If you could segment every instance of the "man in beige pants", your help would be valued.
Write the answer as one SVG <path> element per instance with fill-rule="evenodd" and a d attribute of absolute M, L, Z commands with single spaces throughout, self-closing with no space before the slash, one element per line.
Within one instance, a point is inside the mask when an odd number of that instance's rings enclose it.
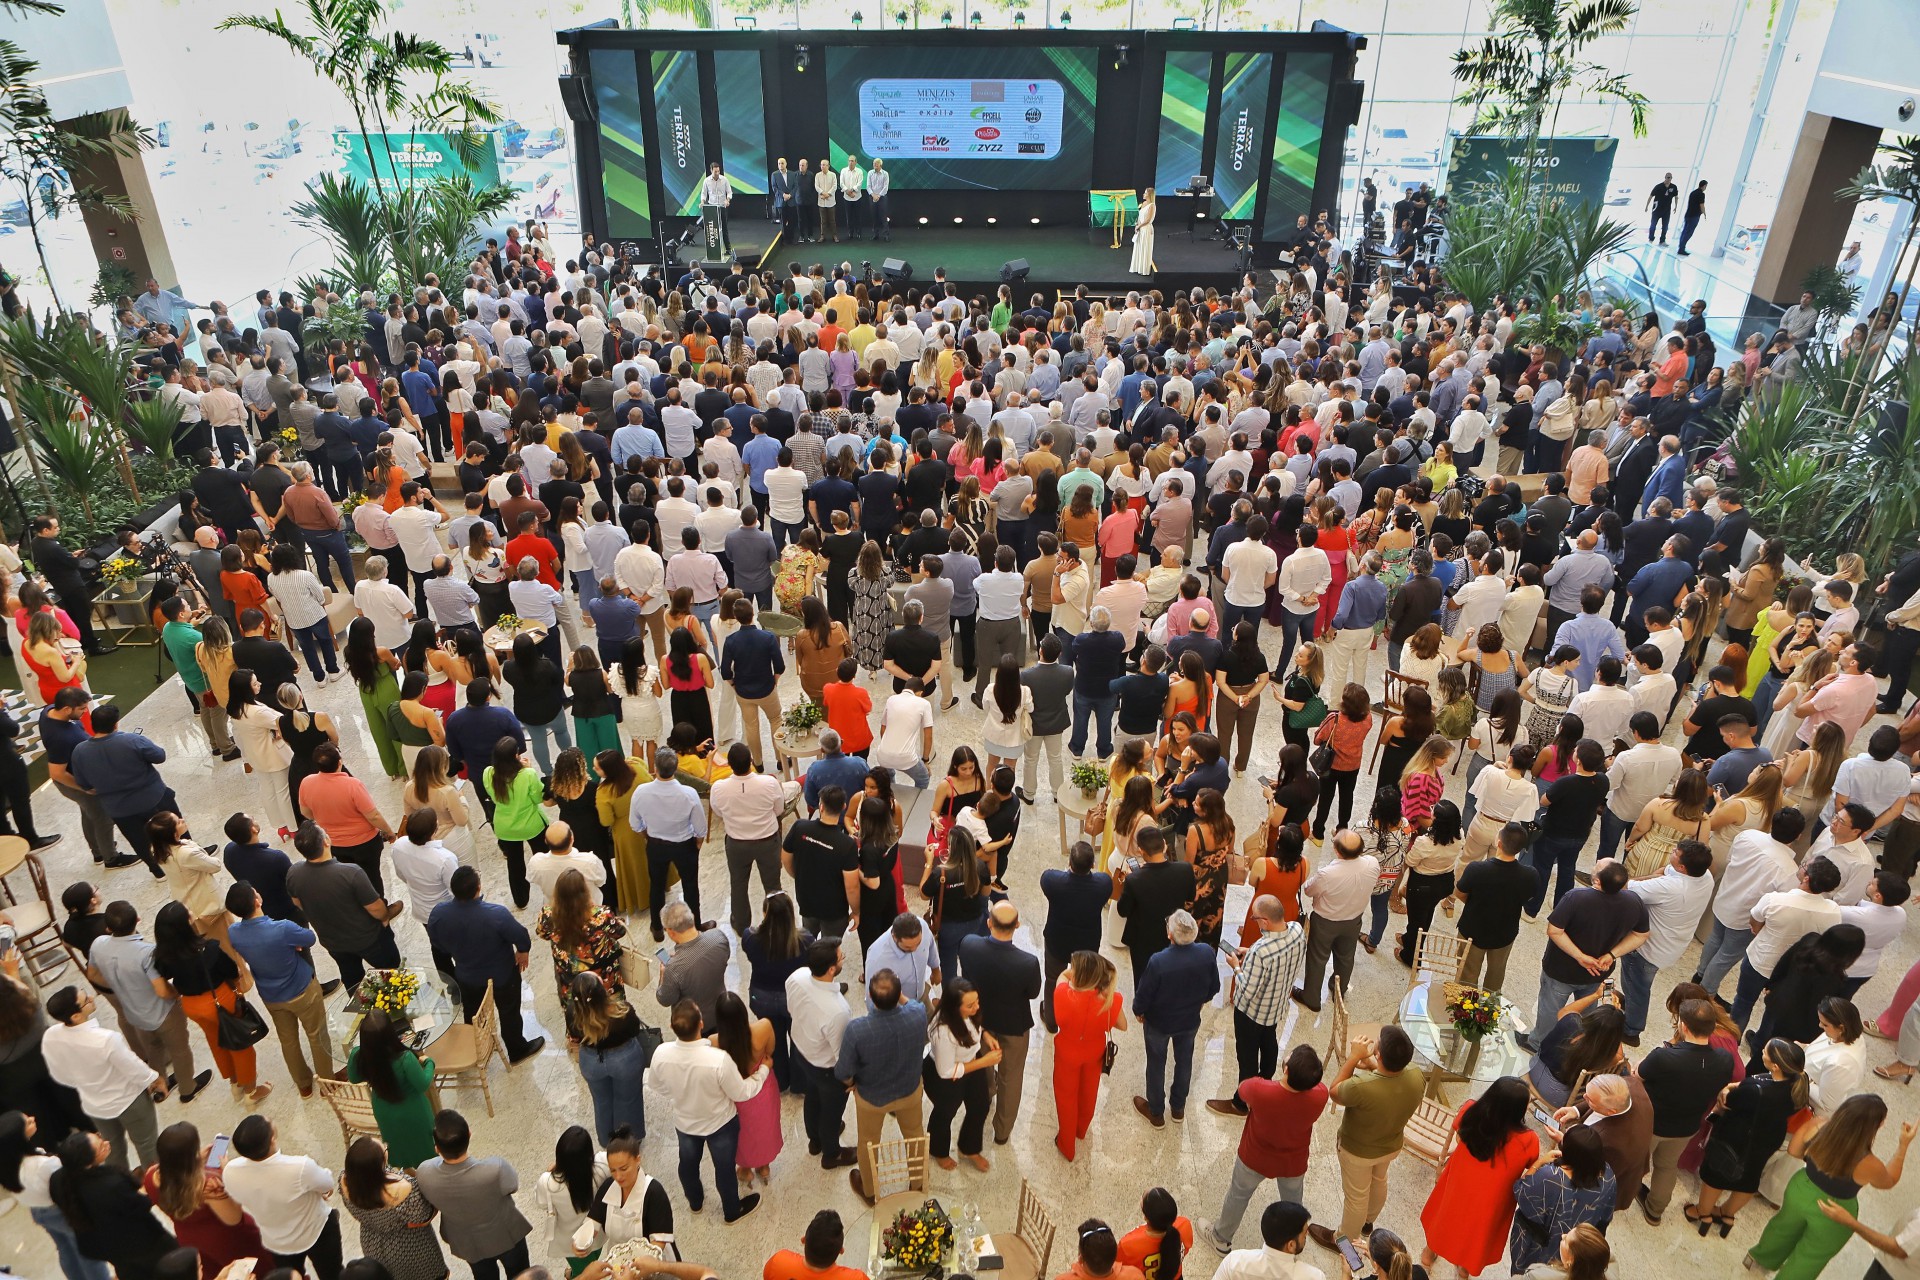
<path fill-rule="evenodd" d="M 226 906 L 235 919 L 229 928 L 229 944 L 244 958 L 255 982 L 255 991 L 274 1025 L 287 1066 L 302 1099 L 312 1096 L 316 1076 L 331 1077 L 335 1070 L 322 992 L 310 956 L 318 935 L 291 920 L 277 920 L 264 914 L 261 896 L 250 884 L 240 880 L 227 891 Z M 310 1066 L 299 1039 L 303 1030 L 314 1059 Z"/>
<path fill-rule="evenodd" d="M 786 668 L 780 640 L 770 632 L 756 625 L 753 602 L 743 598 L 734 603 L 732 616 L 738 627 L 722 644 L 719 677 L 732 687 L 740 709 L 741 739 L 747 745 L 755 768 L 762 767 L 763 759 L 760 719 L 764 718 L 769 739 L 779 728 L 783 714 L 776 684 Z"/>
<path fill-rule="evenodd" d="M 847 1023 L 835 1075 L 854 1092 L 859 1168 L 849 1174 L 853 1189 L 870 1203 L 879 1195 L 873 1164 L 873 1147 L 881 1139 L 887 1115 L 893 1116 L 903 1139 L 924 1136 L 921 1065 L 927 1042 L 927 1011 L 919 1001 L 903 999 L 900 980 L 891 969 L 882 969 L 868 977 L 868 1013 Z"/>
<path fill-rule="evenodd" d="M 1405 1128 L 1419 1104 L 1425 1087 L 1423 1072 L 1412 1066 L 1413 1046 L 1405 1032 L 1395 1025 L 1382 1026 L 1377 1043 L 1361 1037 L 1354 1040 L 1330 1088 L 1330 1095 L 1343 1109 L 1338 1138 L 1338 1157 L 1345 1198 L 1338 1232 L 1318 1224 L 1308 1227 L 1313 1239 L 1325 1248 L 1335 1249 L 1337 1236 L 1362 1239 L 1370 1232 L 1387 1199 L 1387 1170 L 1402 1149 Z"/>

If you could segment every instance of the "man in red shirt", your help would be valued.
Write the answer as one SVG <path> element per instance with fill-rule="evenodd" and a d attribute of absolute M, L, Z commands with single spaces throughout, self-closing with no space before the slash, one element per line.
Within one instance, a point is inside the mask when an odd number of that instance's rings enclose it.
<path fill-rule="evenodd" d="M 1677 334 L 1666 339 L 1667 351 L 1657 368 L 1652 394 L 1655 399 L 1661 398 L 1671 393 L 1675 380 L 1685 375 L 1689 361 L 1684 349 L 1684 340 Z"/>
<path fill-rule="evenodd" d="M 506 560 L 509 571 L 517 567 L 523 557 L 533 557 L 538 567 L 540 581 L 557 591 L 566 592 L 559 576 L 560 559 L 552 541 L 540 533 L 540 516 L 535 511 L 525 511 L 518 518 L 515 535 L 505 545 Z"/>
<path fill-rule="evenodd" d="M 1246 1109 L 1246 1117 L 1223 1205 L 1215 1222 L 1199 1221 L 1198 1233 L 1223 1256 L 1234 1249 L 1232 1241 L 1249 1201 L 1262 1180 L 1275 1179 L 1280 1201 L 1301 1202 L 1313 1127 L 1328 1102 L 1328 1090 L 1323 1081 L 1323 1064 L 1313 1047 L 1301 1043 L 1290 1052 L 1278 1079 L 1250 1078 L 1241 1082 L 1236 1097 Z"/>
<path fill-rule="evenodd" d="M 772 1254 L 763 1269 L 763 1280 L 867 1280 L 866 1274 L 860 1270 L 839 1265 L 837 1260 L 844 1251 L 844 1230 L 840 1215 L 834 1210 L 826 1209 L 815 1213 L 802 1239 L 803 1251 L 783 1249 Z"/>
<path fill-rule="evenodd" d="M 864 757 L 873 740 L 871 722 L 872 700 L 868 690 L 854 682 L 858 672 L 858 662 L 852 658 L 842 659 L 836 673 L 838 679 L 823 686 L 822 697 L 827 726 L 840 733 L 841 749 L 847 754 Z"/>

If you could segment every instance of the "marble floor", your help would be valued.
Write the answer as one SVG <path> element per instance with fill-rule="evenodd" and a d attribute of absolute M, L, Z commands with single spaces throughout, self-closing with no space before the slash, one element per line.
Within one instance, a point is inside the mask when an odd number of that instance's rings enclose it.
<path fill-rule="evenodd" d="M 950 1204 L 973 1202 L 990 1230 L 1012 1228 L 1021 1179 L 1030 1180 L 1060 1223 L 1048 1274 L 1071 1264 L 1078 1222 L 1101 1217 L 1122 1232 L 1138 1224 L 1140 1194 L 1155 1184 L 1172 1189 L 1186 1215 L 1211 1219 L 1217 1213 L 1238 1137 L 1238 1124 L 1206 1111 L 1199 1100 L 1230 1093 L 1234 1078 L 1230 1011 L 1208 1009 L 1196 1048 L 1193 1093 L 1185 1122 L 1155 1131 L 1131 1109 L 1130 1096 L 1141 1087 L 1143 1057 L 1137 1032 L 1121 1036 L 1118 1063 L 1101 1092 L 1098 1115 L 1077 1163 L 1067 1164 L 1055 1151 L 1050 1052 L 1039 1037 L 1031 1050 L 1019 1118 L 1008 1146 L 988 1148 L 991 1172 L 932 1170 L 931 1190 Z M 665 1099 L 648 1091 L 647 1168 L 670 1186 L 683 1254 L 731 1277 L 756 1275 L 772 1249 L 794 1246 L 815 1210 L 834 1206 L 847 1218 L 847 1265 L 865 1267 L 870 1218 L 840 1173 L 824 1173 L 807 1157 L 798 1099 L 784 1102 L 786 1152 L 776 1162 L 762 1207 L 749 1221 L 729 1229 L 715 1212 L 688 1214 L 675 1175 L 676 1147 Z M 488 1118 L 476 1089 L 448 1093 L 474 1123 L 476 1152 L 505 1155 L 519 1171 L 535 1260 L 559 1265 L 529 1194 L 561 1128 L 590 1118 L 588 1096 L 560 1037 L 550 1035 L 542 1055 L 493 1077 L 494 1116 Z M 161 688 L 126 719 L 169 751 L 163 769 L 202 841 L 212 838 L 235 809 L 257 810 L 255 783 L 240 767 L 213 759 L 175 681 Z M 1678 1214 L 1693 1186 L 1686 1178 L 1664 1225 L 1650 1228 L 1635 1211 L 1620 1217 L 1611 1233 L 1623 1277 L 1676 1266 L 1706 1275 L 1733 1275 L 1768 1211 L 1759 1203 L 1746 1210 L 1729 1241 L 1700 1239 Z M 164 900 L 162 886 L 137 867 L 94 877 L 73 808 L 47 786 L 34 800 L 43 829 L 67 836 L 46 858 L 55 892 L 78 877 L 93 876 L 105 898 L 127 897 L 147 920 Z M 261 1077 L 277 1087 L 262 1108 L 278 1125 L 281 1145 L 337 1170 L 343 1147 L 340 1131 L 324 1103 L 300 1103 L 272 1038 L 260 1050 Z M 1043 769 L 1038 804 L 1028 811 L 1007 873 L 1014 901 L 1024 910 L 1021 944 L 1037 951 L 1044 905 L 1037 888 L 1039 872 L 1062 861 L 1052 796 Z M 340 723 L 347 759 L 391 817 L 398 817 L 398 787 L 382 778 L 356 692 L 343 680 L 314 691 L 313 703 Z M 1391 1020 L 1406 986 L 1406 973 L 1385 948 L 1377 955 L 1358 954 L 1351 1001 L 1355 1020 Z M 1434 1180 L 1433 1169 L 1405 1157 L 1393 1167 L 1390 1205 L 1380 1220 L 1419 1250 L 1421 1208 Z M 49 1241 L 13 1206 L 0 1227 L 0 1265 L 43 1280 L 56 1272 Z M 1262 818 L 1254 777 L 1270 770 L 1281 741 L 1277 704 L 1267 702 L 1260 719 L 1254 768 L 1229 789 L 1229 808 L 1243 831 Z M 1322 1120 L 1306 1185 L 1306 1203 L 1320 1221 L 1336 1219 L 1341 1199 L 1331 1117 Z M 218 1086 L 191 1105 L 162 1104 L 161 1124 L 190 1119 L 206 1137 L 230 1129 L 246 1109 Z M 1510 964 L 1507 991 L 1524 1010 L 1532 1007 L 1545 926 L 1526 926 Z M 1858 1000 L 1865 1014 L 1877 1014 L 1920 950 L 1910 933 L 1896 944 Z M 482 870 L 489 899 L 507 901 L 503 862 L 484 828 L 473 842 L 456 832 L 451 847 Z M 530 1020 L 554 1029 L 560 1019 L 543 945 L 536 941 L 525 1004 Z M 1920 1172 L 1898 1189 L 1864 1193 L 1862 1218 L 1884 1229 L 1920 1199 Z M 937 719 L 936 760 L 961 743 L 980 742 L 981 714 L 964 701 Z M 1890 1155 L 1897 1122 L 1920 1118 L 1919 1091 L 1868 1080 L 1887 1095 L 1893 1112 L 1878 1146 Z M 1328 1045 L 1330 1012 L 1316 1018 L 1290 1006 L 1281 1044 Z M 725 922 L 726 877 L 716 844 L 703 859 L 702 888 L 708 914 Z M 424 963 L 428 949 L 421 928 L 405 913 L 399 922 L 402 951 Z M 1871 1258 L 1857 1240 L 1832 1265 L 1831 1276 L 1859 1276 Z M 1219 1260 L 1207 1245 L 1196 1244 L 1186 1274 L 1205 1280 Z M 1655 1000 L 1692 971 L 1692 953 L 1655 983 Z M 1264 1191 L 1253 1202 L 1237 1243 L 1255 1246 Z M 636 998 L 643 1017 L 665 1022 L 650 989 Z M 1244 914 L 1248 891 L 1236 887 L 1227 907 L 1230 924 Z M 1869 1041 L 1870 1062 L 1890 1061 L 1891 1045 Z M 1338 1256 L 1309 1247 L 1312 1263 L 1337 1268 Z M 1356 811 L 1364 814 L 1373 781 L 1362 777 Z M 1464 768 L 1448 789 L 1459 800 Z M 1376 690 L 1385 649 L 1374 656 Z M 790 674 L 782 696 L 799 694 Z"/>

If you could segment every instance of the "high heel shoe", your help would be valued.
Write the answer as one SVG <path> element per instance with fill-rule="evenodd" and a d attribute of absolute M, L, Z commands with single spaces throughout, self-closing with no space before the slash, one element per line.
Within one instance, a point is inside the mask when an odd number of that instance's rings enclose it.
<path fill-rule="evenodd" d="M 1703 1239 L 1708 1235 L 1711 1226 L 1715 1220 L 1716 1215 L 1712 1214 L 1700 1215 L 1695 1212 L 1698 1204 L 1692 1204 L 1683 1207 L 1683 1216 L 1687 1221 L 1696 1225 L 1699 1234 Z"/>
<path fill-rule="evenodd" d="M 1734 1217 L 1730 1215 L 1721 1215 L 1715 1214 L 1715 1220 L 1719 1227 L 1719 1237 L 1724 1240 L 1729 1237 L 1734 1225 Z"/>
<path fill-rule="evenodd" d="M 1885 1066 L 1873 1067 L 1873 1074 L 1877 1077 L 1903 1086 L 1909 1084 L 1917 1073 L 1916 1069 L 1910 1067 L 1903 1071 L 1896 1072 Z"/>

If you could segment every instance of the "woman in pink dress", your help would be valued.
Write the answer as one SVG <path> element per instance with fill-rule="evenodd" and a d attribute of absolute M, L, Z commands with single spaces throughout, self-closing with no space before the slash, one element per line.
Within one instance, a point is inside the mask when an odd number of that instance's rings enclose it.
<path fill-rule="evenodd" d="M 1319 527 L 1317 546 L 1325 555 L 1331 568 L 1331 583 L 1321 596 L 1315 632 L 1321 634 L 1329 632 L 1338 609 L 1343 588 L 1349 577 L 1348 557 L 1353 545 L 1351 531 L 1347 528 L 1344 510 L 1334 501 L 1325 498 L 1315 501 L 1315 519 Z"/>
<path fill-rule="evenodd" d="M 756 1095 L 736 1105 L 741 1128 L 735 1160 L 737 1177 L 743 1188 L 750 1186 L 756 1173 L 764 1186 L 770 1182 L 770 1165 L 783 1148 L 779 1085 L 770 1071 Z M 710 1042 L 730 1054 L 744 1078 L 771 1060 L 777 1040 L 772 1022 L 752 1017 L 740 996 L 728 991 L 719 997 L 716 1007 L 717 1029 Z"/>

